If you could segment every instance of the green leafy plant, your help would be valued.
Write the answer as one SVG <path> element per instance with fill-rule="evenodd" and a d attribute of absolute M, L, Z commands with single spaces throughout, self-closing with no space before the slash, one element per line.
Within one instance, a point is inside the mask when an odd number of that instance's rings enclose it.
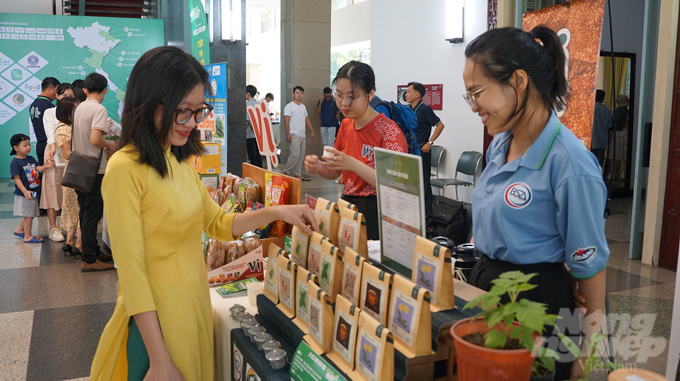
<path fill-rule="evenodd" d="M 303 291 L 300 294 L 300 303 L 299 301 L 300 308 L 306 309 L 306 304 L 307 292 Z"/>
<path fill-rule="evenodd" d="M 323 268 L 321 278 L 325 280 L 328 280 L 329 276 L 330 263 L 323 263 Z"/>
<path fill-rule="evenodd" d="M 536 274 L 524 274 L 520 271 L 502 273 L 497 280 L 492 281 L 493 285 L 490 291 L 473 299 L 465 305 L 463 309 L 470 309 L 480 304 L 483 311 L 476 315 L 473 320 L 482 317 L 490 329 L 484 336 L 485 341 L 484 346 L 488 348 L 502 348 L 506 345 L 508 338 L 517 339 L 521 346 L 533 353 L 536 340 L 531 336 L 536 333 L 542 336 L 545 326 L 554 326 L 559 316 L 547 314 L 547 308 L 545 304 L 518 298 L 521 292 L 530 290 L 538 286 L 528 283 Z M 556 352 L 542 346 L 536 352 L 539 365 L 551 372 L 555 366 L 555 360 L 559 358 Z M 500 304 L 503 295 L 508 295 L 509 303 Z M 520 325 L 512 325 L 516 321 Z M 499 323 L 505 324 L 497 327 Z"/>
<path fill-rule="evenodd" d="M 587 353 L 583 356 L 580 348 L 568 337 L 562 334 L 557 334 L 561 341 L 566 347 L 572 355 L 576 357 L 584 370 L 584 377 L 577 380 L 579 381 L 587 381 L 590 373 L 594 370 L 599 369 L 603 369 L 614 370 L 623 368 L 623 365 L 606 361 L 600 362 L 598 357 L 602 349 L 600 343 L 607 337 L 599 332 L 592 335 L 590 342 L 586 342 L 586 347 Z M 584 356 L 585 360 L 581 360 Z"/>

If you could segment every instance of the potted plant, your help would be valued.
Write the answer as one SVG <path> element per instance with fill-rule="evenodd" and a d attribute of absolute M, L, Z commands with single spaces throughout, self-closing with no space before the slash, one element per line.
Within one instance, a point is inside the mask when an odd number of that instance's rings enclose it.
<path fill-rule="evenodd" d="M 463 309 L 469 309 L 481 304 L 482 311 L 474 317 L 462 320 L 452 326 L 451 330 L 458 357 L 458 377 L 459 381 L 476 380 L 527 380 L 530 376 L 534 359 L 538 356 L 537 363 L 549 371 L 553 372 L 557 353 L 547 348 L 541 348 L 543 332 L 546 326 L 554 326 L 558 316 L 547 314 L 547 307 L 543 304 L 519 298 L 520 293 L 538 287 L 528 282 L 537 274 L 526 275 L 519 271 L 502 273 L 494 282 L 490 291 L 468 302 Z M 503 295 L 507 295 L 509 302 L 504 304 L 500 303 Z"/>
<path fill-rule="evenodd" d="M 623 365 L 607 361 L 602 362 L 598 361 L 599 354 L 602 350 L 600 343 L 607 337 L 600 333 L 593 334 L 590 342 L 586 342 L 586 349 L 587 351 L 584 363 L 581 350 L 570 338 L 562 334 L 558 334 L 558 336 L 562 342 L 574 357 L 576 357 L 584 369 L 584 377 L 577 380 L 579 381 L 587 381 L 590 373 L 594 370 L 599 369 L 606 369 L 610 371 L 623 368 Z"/>

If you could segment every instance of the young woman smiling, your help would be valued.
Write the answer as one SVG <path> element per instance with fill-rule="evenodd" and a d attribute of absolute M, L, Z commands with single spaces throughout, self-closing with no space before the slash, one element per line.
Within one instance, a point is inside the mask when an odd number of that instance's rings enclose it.
<path fill-rule="evenodd" d="M 392 121 L 370 107 L 369 103 L 375 93 L 375 76 L 371 66 L 357 61 L 351 61 L 341 67 L 332 83 L 335 87 L 334 96 L 338 107 L 345 117 L 341 123 L 334 148 L 327 149 L 334 155 L 328 162 L 321 161 L 316 155 L 310 155 L 305 158 L 305 168 L 308 174 L 320 174 L 323 178 L 331 180 L 336 179 L 342 175 L 344 180 L 343 199 L 357 206 L 360 212 L 365 216 L 368 239 L 379 239 L 375 166 L 373 148 L 378 147 L 401 152 L 408 151 L 405 137 L 399 127 Z"/>
<path fill-rule="evenodd" d="M 604 215 L 606 191 L 597 159 L 556 116 L 555 109 L 563 108 L 568 95 L 568 83 L 565 77 L 565 57 L 560 39 L 552 30 L 544 26 L 539 26 L 528 32 L 513 28 L 504 28 L 488 31 L 471 42 L 466 49 L 467 59 L 463 75 L 467 93 L 463 96 L 494 138 L 487 152 L 487 164 L 473 192 L 473 226 L 476 249 L 483 255 L 468 278 L 471 284 L 486 290 L 492 287 L 491 281 L 506 271 L 520 270 L 526 274 L 538 273 L 532 280 L 538 287 L 522 293 L 520 297 L 547 304 L 548 313 L 563 315 L 558 326 L 575 328 L 574 307 L 585 308 L 587 319 L 582 329 L 587 341 L 593 333 L 598 332 L 605 299 L 605 268 L 610 253 L 604 233 Z M 584 373 L 579 362 L 567 358 L 567 349 L 561 349 L 562 361 L 557 364 L 555 380 L 576 379 Z M 568 333 L 580 339 L 582 331 L 572 330 Z M 549 343 L 560 342 L 550 338 Z"/>

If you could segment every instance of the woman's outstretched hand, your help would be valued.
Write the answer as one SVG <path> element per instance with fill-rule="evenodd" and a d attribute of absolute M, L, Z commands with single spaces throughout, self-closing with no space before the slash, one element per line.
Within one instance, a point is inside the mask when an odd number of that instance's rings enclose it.
<path fill-rule="evenodd" d="M 279 219 L 299 227 L 306 234 L 311 236 L 313 231 L 319 231 L 313 210 L 308 205 L 304 204 L 300 205 L 288 205 L 276 207 L 279 217 Z"/>

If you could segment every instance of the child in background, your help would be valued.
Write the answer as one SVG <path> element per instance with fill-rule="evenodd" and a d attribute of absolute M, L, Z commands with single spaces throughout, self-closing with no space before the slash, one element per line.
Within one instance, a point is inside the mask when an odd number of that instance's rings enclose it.
<path fill-rule="evenodd" d="M 24 243 L 42 243 L 44 239 L 31 235 L 33 218 L 39 216 L 38 195 L 40 191 L 40 181 L 38 173 L 42 173 L 48 168 L 54 167 L 54 160 L 49 160 L 42 166 L 39 165 L 36 159 L 29 155 L 31 151 L 30 138 L 24 134 L 14 134 L 10 140 L 12 148 L 10 155 L 16 155 L 10 165 L 10 173 L 16 184 L 15 186 L 14 215 L 24 217 L 13 234 L 24 239 Z"/>

